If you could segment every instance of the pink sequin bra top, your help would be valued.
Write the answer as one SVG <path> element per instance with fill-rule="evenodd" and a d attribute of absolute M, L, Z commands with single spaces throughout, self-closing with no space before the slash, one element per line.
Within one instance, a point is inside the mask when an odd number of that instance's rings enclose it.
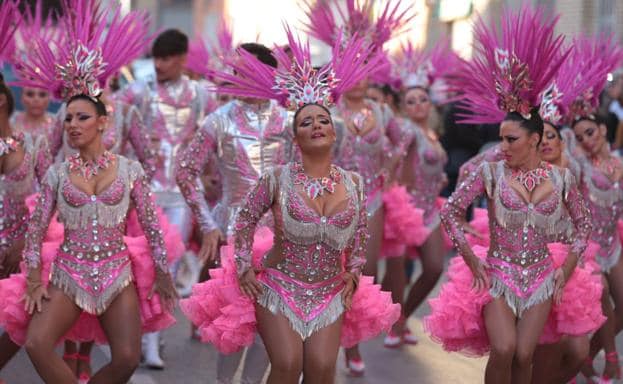
<path fill-rule="evenodd" d="M 69 174 L 69 166 L 67 162 L 53 166 L 47 174 L 36 209 L 30 222 L 24 257 L 29 269 L 39 267 L 41 258 L 41 244 L 54 211 L 58 208 L 59 220 L 64 226 L 64 240 L 53 262 L 50 282 L 65 292 L 81 309 L 93 314 L 102 314 L 119 292 L 133 281 L 128 249 L 123 239 L 128 211 L 132 202 L 137 211 L 138 218 L 150 246 L 155 263 L 163 271 L 167 271 L 166 251 L 147 179 L 139 163 L 117 155 L 117 163 L 110 166 L 117 166 L 117 175 L 112 183 L 96 195 L 87 194 L 72 183 Z"/>
<path fill-rule="evenodd" d="M 315 331 L 337 320 L 344 310 L 340 294 L 344 286 L 342 274 L 345 270 L 358 276 L 365 261 L 364 253 L 368 232 L 362 179 L 351 172 L 338 168 L 347 196 L 343 209 L 329 216 L 320 215 L 306 203 L 306 198 L 293 184 L 296 167 L 292 164 L 269 171 L 261 177 L 257 185 L 250 193 L 236 220 L 235 252 L 236 264 L 240 276 L 251 267 L 253 235 L 258 222 L 268 210 L 272 210 L 274 219 L 275 246 L 262 259 L 263 270 L 257 278 L 267 288 L 258 303 L 275 313 L 280 312 L 289 319 L 294 329 L 305 339 Z"/>
<path fill-rule="evenodd" d="M 597 252 L 596 259 L 604 272 L 608 272 L 619 260 L 622 249 L 621 241 L 617 229 L 618 220 L 623 216 L 623 182 L 610 180 L 607 176 L 598 170 L 588 161 L 582 161 L 582 182 L 581 189 L 590 210 L 591 218 L 594 228 L 591 236 L 592 240 L 600 245 L 599 251 Z"/>
<path fill-rule="evenodd" d="M 553 293 L 554 285 L 553 276 L 554 268 L 546 245 L 562 237 L 575 239 L 571 246 L 571 251 L 578 255 L 582 254 L 587 244 L 591 229 L 590 216 L 570 170 L 553 167 L 549 168 L 549 178 L 553 187 L 553 192 L 539 202 L 527 203 L 508 182 L 512 172 L 503 161 L 493 163 L 485 162 L 463 182 L 449 199 L 442 212 L 442 220 L 455 246 L 462 255 L 471 253 L 463 228 L 467 207 L 479 196 L 485 193 L 487 197 L 490 222 L 491 246 L 488 253 L 489 272 L 491 279 L 490 293 L 494 297 L 504 297 L 510 308 L 519 316 L 527 309 L 548 299 Z M 574 226 L 570 228 L 568 218 L 573 222 Z M 574 230 L 574 236 L 564 232 Z"/>
<path fill-rule="evenodd" d="M 35 192 L 38 184 L 43 178 L 52 161 L 45 138 L 41 136 L 36 136 L 26 133 L 15 136 L 24 150 L 24 157 L 20 164 L 14 169 L 7 173 L 0 175 L 0 253 L 8 248 L 17 240 L 23 237 L 27 229 L 27 223 L 29 212 L 25 201 L 27 196 Z"/>

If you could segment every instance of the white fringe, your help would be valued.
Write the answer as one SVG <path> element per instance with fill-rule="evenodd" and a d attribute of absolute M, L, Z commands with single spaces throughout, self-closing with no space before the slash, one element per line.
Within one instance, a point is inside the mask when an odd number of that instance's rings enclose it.
<path fill-rule="evenodd" d="M 121 272 L 114 282 L 104 290 L 95 296 L 85 290 L 68 274 L 63 270 L 54 266 L 51 274 L 50 283 L 57 287 L 73 300 L 76 305 L 89 314 L 100 315 L 105 312 L 109 305 L 116 297 L 119 293 L 133 282 L 133 277 L 131 267 L 129 263 Z"/>
<path fill-rule="evenodd" d="M 339 293 L 333 298 L 328 306 L 315 318 L 307 322 L 300 319 L 275 290 L 263 284 L 264 290 L 264 294 L 258 299 L 258 304 L 267 309 L 275 315 L 280 313 L 286 317 L 295 331 L 305 340 L 311 336 L 314 332 L 331 324 L 338 320 L 345 310 L 341 298 L 341 293 Z"/>
<path fill-rule="evenodd" d="M 517 317 L 520 318 L 524 312 L 530 308 L 547 300 L 553 296 L 554 290 L 554 275 L 552 272 L 532 295 L 526 299 L 519 297 L 503 282 L 496 278 L 492 278 L 492 284 L 489 292 L 493 298 L 503 297 L 506 302 Z"/>

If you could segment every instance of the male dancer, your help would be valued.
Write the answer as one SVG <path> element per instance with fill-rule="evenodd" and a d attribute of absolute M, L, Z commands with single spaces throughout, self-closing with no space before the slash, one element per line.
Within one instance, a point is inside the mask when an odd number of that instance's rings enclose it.
<path fill-rule="evenodd" d="M 119 96 L 125 101 L 138 107 L 157 153 L 156 168 L 151 187 L 155 195 L 157 204 L 161 207 L 171 223 L 177 226 L 186 244 L 188 244 L 192 229 L 191 213 L 175 181 L 175 160 L 181 150 L 185 148 L 195 135 L 200 123 L 208 111 L 208 106 L 213 105 L 209 100 L 209 96 L 201 85 L 183 74 L 188 50 L 188 37 L 177 29 L 170 29 L 161 33 L 154 41 L 152 51 L 157 81 L 146 83 L 133 83 Z M 144 356 L 147 367 L 154 369 L 164 369 L 164 364 L 159 354 L 159 334 L 151 333 L 144 336 Z M 186 288 L 181 290 L 189 293 L 191 285 L 198 280 L 199 266 L 193 255 L 186 253 L 183 260 L 191 267 L 194 275 Z"/>
<path fill-rule="evenodd" d="M 179 187 L 191 208 L 202 233 L 202 241 L 200 258 L 204 260 L 217 260 L 219 247 L 227 238 L 231 239 L 235 217 L 247 193 L 264 173 L 272 167 L 287 163 L 292 157 L 293 148 L 292 143 L 293 133 L 289 127 L 290 115 L 275 102 L 266 100 L 245 98 L 232 100 L 207 116 L 194 139 L 178 158 L 176 176 Z M 248 350 L 241 383 L 261 383 L 269 361 L 258 338 L 256 343 Z M 208 167 L 219 170 L 221 176 L 222 198 L 211 212 L 199 185 L 199 176 Z M 217 382 L 221 384 L 231 384 L 242 356 L 241 352 L 231 355 L 219 355 Z M 277 62 L 268 48 L 256 43 L 246 43 L 239 46 L 266 64 L 277 68 Z"/>

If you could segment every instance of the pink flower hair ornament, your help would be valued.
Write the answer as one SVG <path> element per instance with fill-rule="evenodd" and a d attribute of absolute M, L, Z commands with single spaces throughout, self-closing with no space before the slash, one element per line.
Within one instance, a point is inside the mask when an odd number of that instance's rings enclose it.
<path fill-rule="evenodd" d="M 119 5 L 103 11 L 98 0 L 66 0 L 62 2 L 63 16 L 58 22 L 66 36 L 52 41 L 52 45 L 41 36 L 34 36 L 33 49 L 25 53 L 26 57 L 18 71 L 20 79 L 16 84 L 23 86 L 48 89 L 56 99 L 66 100 L 76 95 L 83 94 L 95 99 L 100 96 L 108 78 L 113 75 L 123 66 L 142 54 L 153 37 L 149 32 L 150 19 L 146 12 L 133 11 L 122 17 Z"/>
<path fill-rule="evenodd" d="M 562 64 L 569 54 L 569 50 L 562 51 L 564 36 L 555 34 L 554 29 L 558 18 L 546 19 L 541 9 L 536 9 L 526 6 L 517 12 L 505 11 L 501 23 L 501 34 L 493 24 L 490 28 L 480 18 L 475 27 L 475 56 L 472 60 L 463 64 L 461 71 L 456 71 L 453 81 L 453 88 L 462 92 L 461 103 L 470 113 L 462 115 L 462 122 L 474 124 L 489 123 L 500 123 L 507 113 L 516 112 L 528 120 L 532 110 L 540 104 L 540 96 L 550 84 Z"/>
<path fill-rule="evenodd" d="M 279 66 L 274 68 L 261 62 L 254 56 L 243 49 L 237 49 L 239 57 L 227 62 L 235 74 L 222 71 L 213 71 L 212 76 L 219 83 L 226 83 L 227 85 L 217 87 L 217 91 L 235 96 L 277 100 L 280 104 L 290 110 L 296 110 L 308 104 L 317 104 L 328 107 L 336 103 L 340 96 L 375 69 L 380 61 L 380 56 L 372 53 L 372 48 L 361 38 L 354 37 L 343 45 L 339 40 L 334 47 L 332 61 L 319 68 L 313 68 L 311 61 L 309 43 L 303 43 L 293 35 L 291 30 L 285 25 L 290 55 L 282 47 L 275 47 L 274 54 Z"/>

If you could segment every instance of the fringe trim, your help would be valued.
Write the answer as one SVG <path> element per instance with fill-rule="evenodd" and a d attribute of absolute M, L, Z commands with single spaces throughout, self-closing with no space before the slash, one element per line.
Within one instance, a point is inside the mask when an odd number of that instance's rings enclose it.
<path fill-rule="evenodd" d="M 623 193 L 620 189 L 616 190 L 613 188 L 606 190 L 602 190 L 596 187 L 592 181 L 592 177 L 594 172 L 592 167 L 588 166 L 588 171 L 584 173 L 584 183 L 588 190 L 588 194 L 591 202 L 601 207 L 607 208 L 622 200 L 623 200 Z"/>
<path fill-rule="evenodd" d="M 620 243 L 617 243 L 615 249 L 609 254 L 607 258 L 602 257 L 597 254 L 596 257 L 597 261 L 600 266 L 603 273 L 609 273 L 612 268 L 619 262 L 621 255 L 622 247 Z"/>
<path fill-rule="evenodd" d="M 74 301 L 75 304 L 87 313 L 99 316 L 104 313 L 112 301 L 116 298 L 119 293 L 133 282 L 133 277 L 130 263 L 122 271 L 113 283 L 106 289 L 95 296 L 83 289 L 68 273 L 61 269 L 54 266 L 51 273 L 50 284 L 52 284 L 61 290 Z"/>
<path fill-rule="evenodd" d="M 136 170 L 130 169 L 127 159 L 119 156 L 119 162 L 118 177 L 124 181 L 125 189 L 122 200 L 117 204 L 113 206 L 107 205 L 99 201 L 94 204 L 89 204 L 79 207 L 75 207 L 71 206 L 67 203 L 62 195 L 62 188 L 59 188 L 58 196 L 59 214 L 62 218 L 63 224 L 70 229 L 78 229 L 88 227 L 96 214 L 98 223 L 106 227 L 114 227 L 120 224 L 126 219 L 130 201 L 130 192 L 135 176 Z M 69 177 L 66 171 L 67 167 L 63 166 L 60 177 L 61 181 Z"/>
<path fill-rule="evenodd" d="M 311 336 L 314 332 L 331 324 L 338 320 L 340 316 L 344 313 L 344 307 L 341 298 L 341 292 L 336 295 L 331 301 L 329 305 L 315 318 L 307 322 L 300 319 L 292 310 L 279 294 L 263 283 L 265 289 L 264 294 L 258 299 L 258 304 L 267 309 L 274 314 L 280 313 L 286 317 L 294 330 L 305 340 Z"/>
<path fill-rule="evenodd" d="M 550 215 L 544 215 L 539 213 L 532 209 L 527 212 L 514 211 L 506 208 L 501 201 L 499 183 L 496 187 L 495 197 L 495 207 L 494 211 L 497 222 L 504 228 L 525 226 L 527 224 L 534 228 L 543 229 L 547 235 L 551 236 L 567 231 L 568 227 L 565 220 L 562 220 L 564 211 L 562 199 L 559 199 L 555 212 Z M 552 172 L 552 182 L 555 188 L 562 186 L 561 191 L 566 190 L 565 183 L 560 174 L 556 172 Z M 499 162 L 497 166 L 496 175 L 498 180 L 504 179 L 504 169 L 503 162 Z"/>
<path fill-rule="evenodd" d="M 508 287 L 505 283 L 494 277 L 492 279 L 492 285 L 489 291 L 490 295 L 495 298 L 503 297 L 515 315 L 520 319 L 524 311 L 534 306 L 544 302 L 553 296 L 554 290 L 554 275 L 552 272 L 529 298 L 522 298 L 516 295 L 514 291 Z"/>

